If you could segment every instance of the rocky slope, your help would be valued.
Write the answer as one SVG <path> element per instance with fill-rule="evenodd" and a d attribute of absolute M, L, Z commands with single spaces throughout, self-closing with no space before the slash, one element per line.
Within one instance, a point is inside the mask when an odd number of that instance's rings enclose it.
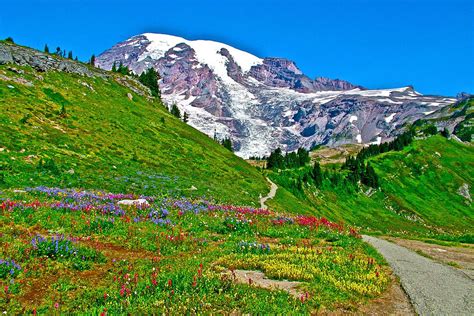
<path fill-rule="evenodd" d="M 363 143 L 380 142 L 391 138 L 400 131 L 400 126 L 434 113 L 441 108 L 455 102 L 453 98 L 434 96 L 423 96 L 411 87 L 379 90 L 368 90 L 345 81 L 322 78 L 312 79 L 302 73 L 293 61 L 281 58 L 260 58 L 221 43 L 201 40 L 192 41 L 169 35 L 146 33 L 131 38 L 114 46 L 96 58 L 97 66 L 110 70 L 114 62 L 129 66 L 134 72 L 139 73 L 153 66 L 161 76 L 160 87 L 164 101 L 170 105 L 175 103 L 190 115 L 190 124 L 210 136 L 216 135 L 221 138 L 229 135 L 233 139 L 236 153 L 241 156 L 265 155 L 277 147 L 290 151 L 302 146 L 309 147 L 315 144 L 338 145 L 348 143 Z"/>

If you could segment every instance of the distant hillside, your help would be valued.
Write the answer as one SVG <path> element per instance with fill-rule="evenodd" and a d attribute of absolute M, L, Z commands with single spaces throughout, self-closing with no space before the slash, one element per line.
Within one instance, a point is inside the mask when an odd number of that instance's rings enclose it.
<path fill-rule="evenodd" d="M 401 151 L 393 151 L 369 158 L 369 163 L 373 166 L 380 181 L 380 189 L 375 191 L 363 186 L 354 192 L 341 185 L 330 189 L 318 189 L 311 183 L 303 186 L 302 190 L 287 189 L 279 190 L 273 206 L 277 208 L 282 204 L 291 209 L 298 209 L 304 204 L 315 208 L 318 215 L 322 215 L 334 220 L 340 220 L 357 225 L 365 230 L 396 234 L 407 233 L 427 236 L 449 234 L 461 235 L 472 239 L 474 232 L 474 211 L 472 203 L 472 190 L 474 183 L 474 149 L 471 144 L 463 144 L 453 139 L 449 140 L 438 135 L 424 139 L 416 140 Z M 291 178 L 295 179 L 303 172 L 305 168 L 298 170 L 290 170 L 270 173 L 270 177 L 276 182 L 284 185 Z M 292 201 L 288 190 L 301 197 L 299 202 Z M 323 165 L 323 170 L 339 169 L 340 165 Z"/>
<path fill-rule="evenodd" d="M 178 195 L 206 195 L 225 201 L 257 205 L 259 195 L 268 193 L 268 185 L 262 175 L 255 169 L 207 136 L 170 115 L 159 99 L 151 98 L 148 89 L 132 78 L 94 68 L 88 65 L 8 43 L 0 43 L 0 186 L 19 188 L 27 186 L 46 185 L 50 186 L 96 188 L 113 191 L 155 194 L 171 190 Z"/>

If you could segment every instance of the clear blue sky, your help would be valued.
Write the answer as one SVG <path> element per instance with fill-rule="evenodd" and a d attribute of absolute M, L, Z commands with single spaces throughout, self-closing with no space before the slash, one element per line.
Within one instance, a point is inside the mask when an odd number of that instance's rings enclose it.
<path fill-rule="evenodd" d="M 153 0 L 116 1 L 68 0 L 16 0 L 2 1 L 0 15 L 0 39 L 11 35 L 17 43 L 42 49 L 46 42 L 51 49 L 58 46 L 74 52 L 81 59 L 86 59 L 93 53 L 98 54 L 118 42 L 143 32 L 156 32 L 177 35 L 190 39 L 210 39 L 224 42 L 262 57 L 285 57 L 293 60 L 310 77 L 321 76 L 344 79 L 371 88 L 384 88 L 412 85 L 419 91 L 426 94 L 454 95 L 461 91 L 474 92 L 474 0 L 328 0 L 324 1 L 300 0 L 296 1 L 272 0 L 197 0 L 193 1 Z"/>

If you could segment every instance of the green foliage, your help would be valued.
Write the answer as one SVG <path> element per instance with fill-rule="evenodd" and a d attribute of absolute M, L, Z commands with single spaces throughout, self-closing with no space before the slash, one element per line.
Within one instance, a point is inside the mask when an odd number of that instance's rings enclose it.
<path fill-rule="evenodd" d="M 225 138 L 221 140 L 221 145 L 228 150 L 232 152 L 233 152 L 233 148 L 232 141 L 230 137 L 225 137 Z"/>
<path fill-rule="evenodd" d="M 43 172 L 49 172 L 56 175 L 59 175 L 60 171 L 53 159 L 49 158 L 43 159 L 42 157 L 38 162 L 37 169 L 38 171 Z"/>
<path fill-rule="evenodd" d="M 438 132 L 437 127 L 431 124 L 427 126 L 426 126 L 423 131 L 425 135 L 436 135 Z"/>
<path fill-rule="evenodd" d="M 259 195 L 268 194 L 268 184 L 261 173 L 205 135 L 170 115 L 158 98 L 151 101 L 145 96 L 134 93 L 133 106 L 127 96 L 130 89 L 113 79 L 91 78 L 60 72 L 41 73 L 43 80 L 38 79 L 36 71 L 31 68 L 17 66 L 25 72 L 21 76 L 33 83 L 33 87 L 19 86 L 15 89 L 8 89 L 7 84 L 16 84 L 12 81 L 0 86 L 0 137 L 4 150 L 0 156 L 0 165 L 5 163 L 9 170 L 3 170 L 4 186 L 17 188 L 41 185 L 88 188 L 102 188 L 112 191 L 134 191 L 143 194 L 156 194 L 169 191 L 184 195 L 211 195 L 218 200 L 257 206 Z M 59 115 L 62 105 L 67 112 L 65 118 Z M 122 77 L 131 85 L 136 85 L 135 81 Z M 82 83 L 94 87 L 94 92 L 87 88 Z M 0 70 L 6 70 L 7 65 L 0 65 Z M 19 124 L 23 117 L 27 120 L 25 124 Z M 198 190 L 189 190 L 193 186 Z"/>
<path fill-rule="evenodd" d="M 155 69 L 152 67 L 147 70 L 141 73 L 141 74 L 138 78 L 140 82 L 150 89 L 152 95 L 156 97 L 160 97 L 160 92 L 158 84 L 159 76 Z M 113 68 L 114 66 L 115 68 L 115 62 L 114 64 Z M 112 67 L 112 71 L 114 71 L 113 69 Z"/>
<path fill-rule="evenodd" d="M 309 153 L 305 148 L 300 148 L 295 152 L 286 153 L 284 156 L 282 153 L 281 148 L 277 148 L 276 150 L 272 151 L 267 160 L 267 169 L 281 169 L 296 168 L 304 166 L 309 162 Z"/>
<path fill-rule="evenodd" d="M 128 66 L 124 66 L 122 62 L 120 62 L 118 67 L 117 69 L 116 64 L 115 61 L 112 67 L 112 72 L 116 72 L 121 74 L 124 75 L 131 75 L 131 72 Z M 150 75 L 146 76 L 148 82 L 150 83 Z M 150 86 L 149 88 L 151 89 Z"/>
<path fill-rule="evenodd" d="M 46 53 L 50 53 L 49 48 L 47 44 L 45 44 L 44 49 L 45 54 Z"/>
<path fill-rule="evenodd" d="M 31 113 L 26 113 L 20 120 L 19 122 L 22 124 L 26 124 L 31 117 L 32 116 Z"/>
<path fill-rule="evenodd" d="M 95 55 L 93 54 L 90 59 L 89 62 L 90 65 L 95 67 Z"/>
<path fill-rule="evenodd" d="M 179 109 L 176 104 L 173 104 L 171 107 L 170 112 L 173 116 L 179 119 L 181 118 L 181 114 Z"/>
<path fill-rule="evenodd" d="M 367 162 L 377 175 L 379 190 L 370 192 L 363 190 L 342 178 L 349 176 L 349 170 L 340 168 L 340 166 L 326 165 L 322 167 L 323 181 L 317 192 L 316 185 L 309 180 L 301 192 L 296 190 L 296 179 L 309 170 L 271 172 L 268 176 L 284 190 L 278 190 L 274 201 L 268 201 L 270 206 L 280 210 L 282 204 L 286 210 L 312 209 L 320 216 L 325 216 L 333 220 L 343 220 L 371 232 L 377 231 L 383 234 L 421 236 L 438 239 L 444 239 L 449 236 L 456 240 L 469 240 L 468 236 L 473 235 L 474 215 L 471 204 L 457 192 L 465 182 L 471 188 L 474 184 L 474 152 L 471 146 L 464 145 L 454 140 L 449 140 L 439 134 L 426 139 L 413 141 L 400 151 L 390 151 L 367 158 Z M 288 190 L 299 197 L 298 201 L 288 194 Z"/>
<path fill-rule="evenodd" d="M 5 40 L 5 42 L 9 43 L 14 44 L 14 41 L 12 37 L 7 37 Z"/>
<path fill-rule="evenodd" d="M 189 114 L 186 112 L 184 112 L 183 117 L 183 122 L 186 123 L 189 121 Z"/>

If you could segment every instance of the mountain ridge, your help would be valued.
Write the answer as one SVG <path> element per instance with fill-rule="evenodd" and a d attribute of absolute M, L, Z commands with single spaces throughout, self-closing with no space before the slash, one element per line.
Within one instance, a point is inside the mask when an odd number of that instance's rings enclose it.
<path fill-rule="evenodd" d="M 339 79 L 310 79 L 297 67 L 295 62 L 282 58 L 259 58 L 225 44 L 211 41 L 190 41 L 177 37 L 167 35 L 144 33 L 117 44 L 97 57 L 96 66 L 109 70 L 114 63 L 122 63 L 137 74 L 153 66 L 161 76 L 160 85 L 163 101 L 170 106 L 174 104 L 190 115 L 189 124 L 211 137 L 231 137 L 237 155 L 244 157 L 268 155 L 271 150 L 280 147 L 286 151 L 293 151 L 300 147 L 310 148 L 317 144 L 336 145 L 351 143 L 366 144 L 390 140 L 400 132 L 402 126 L 420 119 L 442 107 L 454 103 L 454 98 L 422 95 L 410 87 L 391 89 L 370 90 Z"/>

